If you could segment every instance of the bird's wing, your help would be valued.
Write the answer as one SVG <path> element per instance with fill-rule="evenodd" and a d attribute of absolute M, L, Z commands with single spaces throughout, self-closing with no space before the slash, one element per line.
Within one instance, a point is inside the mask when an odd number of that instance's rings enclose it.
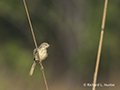
<path fill-rule="evenodd" d="M 31 68 L 29 75 L 31 76 L 33 73 L 34 69 L 36 65 L 36 64 L 35 60 Z"/>

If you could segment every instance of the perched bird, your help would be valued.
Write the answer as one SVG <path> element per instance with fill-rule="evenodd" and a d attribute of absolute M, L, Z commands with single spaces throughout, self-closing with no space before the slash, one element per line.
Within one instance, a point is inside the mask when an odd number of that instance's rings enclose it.
<path fill-rule="evenodd" d="M 44 42 L 45 43 L 43 43 L 38 47 L 38 54 L 37 51 L 35 48 L 33 52 L 34 58 L 34 62 L 31 68 L 29 75 L 31 76 L 33 73 L 34 69 L 36 65 L 36 62 L 41 62 L 48 56 L 47 51 L 47 49 L 50 45 L 49 44 Z M 38 55 L 39 54 L 40 57 L 40 61 Z M 43 69 L 42 67 L 41 69 Z"/>

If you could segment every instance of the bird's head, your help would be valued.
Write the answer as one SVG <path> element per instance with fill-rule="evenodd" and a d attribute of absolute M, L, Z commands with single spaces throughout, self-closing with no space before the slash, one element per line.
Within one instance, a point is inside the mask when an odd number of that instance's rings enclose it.
<path fill-rule="evenodd" d="M 45 42 L 43 43 L 38 47 L 42 49 L 47 49 L 50 45 L 47 43 Z"/>

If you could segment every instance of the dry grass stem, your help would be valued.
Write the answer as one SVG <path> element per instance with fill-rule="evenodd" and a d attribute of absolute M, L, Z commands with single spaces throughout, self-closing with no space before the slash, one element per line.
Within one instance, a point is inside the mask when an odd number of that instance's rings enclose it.
<path fill-rule="evenodd" d="M 31 30 L 34 42 L 37 52 L 38 53 L 38 48 L 35 37 L 33 29 L 30 18 L 27 7 L 25 0 L 23 0 L 24 5 L 28 19 Z M 46 90 L 49 90 L 48 87 L 47 81 L 45 75 L 44 70 L 42 70 L 42 72 L 45 84 L 46 88 Z M 41 67 L 42 69 L 43 67 L 43 66 L 41 62 L 39 62 L 39 63 Z M 39 53 L 38 55 L 39 61 L 40 59 Z"/>
<path fill-rule="evenodd" d="M 99 44 L 98 52 L 96 64 L 94 76 L 93 82 L 93 86 L 92 90 L 95 90 L 96 86 L 95 86 L 97 79 L 98 70 L 99 66 L 100 58 L 102 45 L 104 32 L 105 23 L 106 15 L 107 8 L 108 0 L 105 0 L 104 10 L 103 15 L 102 24 L 101 28 L 101 32 Z"/>

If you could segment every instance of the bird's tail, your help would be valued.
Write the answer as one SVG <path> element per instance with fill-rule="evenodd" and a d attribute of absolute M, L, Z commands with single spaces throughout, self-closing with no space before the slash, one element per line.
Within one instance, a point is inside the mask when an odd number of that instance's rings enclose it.
<path fill-rule="evenodd" d="M 36 65 L 36 64 L 35 60 L 31 68 L 29 75 L 31 76 L 33 73 L 34 69 Z"/>

